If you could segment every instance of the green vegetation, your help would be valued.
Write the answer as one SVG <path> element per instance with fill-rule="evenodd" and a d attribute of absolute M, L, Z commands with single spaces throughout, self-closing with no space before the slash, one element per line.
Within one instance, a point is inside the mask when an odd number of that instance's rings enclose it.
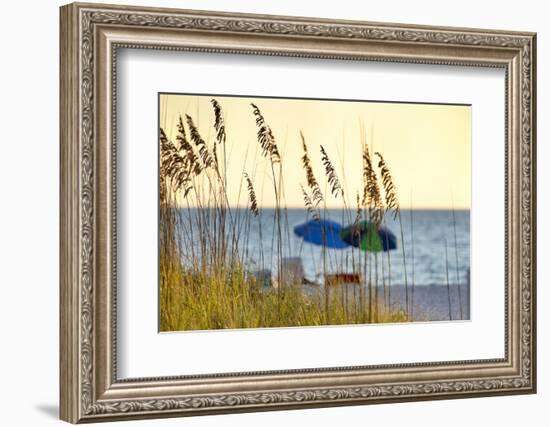
<path fill-rule="evenodd" d="M 345 290 L 340 287 L 331 289 L 327 311 L 325 307 L 325 297 L 322 291 L 314 292 L 310 295 L 299 286 L 285 286 L 280 289 L 262 289 L 262 285 L 252 278 L 246 279 L 243 269 L 204 273 L 183 268 L 175 263 L 171 264 L 161 260 L 161 331 L 278 327 L 293 326 L 315 326 L 324 325 L 361 324 L 369 322 L 368 312 L 361 305 L 359 301 L 350 300 L 345 304 L 344 296 Z M 405 310 L 392 312 L 378 312 L 378 322 L 402 322 L 407 320 Z"/>
<path fill-rule="evenodd" d="M 289 281 L 283 275 L 284 243 L 291 233 L 284 203 L 284 180 L 281 172 L 283 159 L 272 131 L 257 105 L 251 104 L 257 130 L 257 139 L 263 156 L 270 162 L 272 187 L 277 202 L 273 219 L 262 219 L 262 211 L 258 205 L 254 183 L 245 169 L 240 177 L 227 177 L 226 139 L 224 118 L 220 103 L 212 99 L 214 136 L 212 141 L 204 140 L 190 115 L 178 120 L 176 141 L 170 141 L 164 131 L 160 129 L 161 160 L 160 165 L 160 331 L 235 328 L 334 325 L 409 321 L 411 311 L 408 306 L 408 286 L 406 308 L 390 307 L 390 285 L 383 280 L 385 267 L 391 270 L 391 259 L 383 260 L 381 253 L 364 251 L 355 247 L 350 258 L 345 260 L 323 249 L 322 263 L 325 274 L 329 263 L 351 264 L 354 272 L 361 274 L 362 284 L 341 286 L 319 286 L 303 285 L 301 281 Z M 382 226 L 386 212 L 391 212 L 401 222 L 397 192 L 387 164 L 378 152 L 379 164 L 374 163 L 362 131 L 361 136 L 363 167 L 362 188 L 357 191 L 357 207 L 351 208 L 347 205 L 342 184 L 325 149 L 320 145 L 320 153 L 329 192 L 323 194 L 320 181 L 314 174 L 305 137 L 301 134 L 304 154 L 302 160 L 306 185 L 302 187 L 305 208 L 315 220 L 326 216 L 325 197 L 341 198 L 348 222 L 368 220 L 376 227 Z M 252 224 L 258 225 L 261 240 L 262 221 L 273 221 L 273 252 L 276 256 L 275 287 L 267 287 L 256 278 L 247 262 L 248 237 Z M 249 207 L 247 211 L 231 208 L 226 191 L 227 179 L 240 179 L 243 190 L 248 193 Z M 187 206 L 186 216 L 176 207 Z M 261 249 L 258 257 L 264 258 Z"/>

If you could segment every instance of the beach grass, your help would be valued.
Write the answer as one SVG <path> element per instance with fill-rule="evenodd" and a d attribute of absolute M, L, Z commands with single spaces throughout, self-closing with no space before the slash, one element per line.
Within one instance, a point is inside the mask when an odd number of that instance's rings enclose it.
<path fill-rule="evenodd" d="M 362 275 L 361 284 L 341 286 L 303 285 L 302 280 L 286 282 L 283 273 L 284 248 L 291 235 L 284 200 L 283 157 L 268 122 L 257 105 L 251 104 L 251 119 L 257 130 L 258 148 L 265 159 L 270 162 L 271 186 L 276 201 L 275 214 L 271 219 L 262 218 L 253 176 L 243 169 L 241 177 L 227 177 L 225 124 L 223 110 L 217 100 L 212 99 L 214 136 L 212 140 L 204 139 L 190 114 L 178 119 L 176 140 L 171 142 L 163 129 L 159 129 L 160 149 L 159 259 L 160 293 L 160 331 L 335 325 L 394 322 L 407 322 L 410 316 L 407 280 L 405 276 L 407 298 L 403 307 L 393 307 L 385 289 L 392 285 L 384 281 L 384 267 L 391 269 L 390 257 L 385 261 L 382 254 L 357 249 L 352 251 L 350 261 L 354 271 Z M 401 220 L 397 191 L 392 179 L 389 167 L 380 153 L 378 166 L 373 162 L 364 132 L 360 132 L 361 152 L 364 166 L 362 187 L 357 190 L 357 209 L 351 209 L 344 196 L 344 190 L 334 165 L 324 147 L 319 147 L 324 174 L 315 177 L 305 136 L 300 133 L 304 153 L 302 159 L 305 183 L 302 187 L 304 206 L 312 219 L 319 220 L 326 217 L 326 197 L 341 198 L 346 217 L 369 221 L 379 228 L 388 212 Z M 272 272 L 273 284 L 260 283 L 247 263 L 248 237 L 252 223 L 257 221 L 261 233 L 263 221 L 273 221 L 271 244 L 277 268 Z M 239 179 L 250 202 L 246 212 L 231 207 L 226 190 L 228 178 Z M 343 263 L 343 259 L 323 249 L 321 261 L 323 277 L 327 274 L 327 265 Z M 263 258 L 263 249 L 261 245 L 257 255 Z"/>
<path fill-rule="evenodd" d="M 336 287 L 327 294 L 321 289 L 313 289 L 306 293 L 300 285 L 285 286 L 278 289 L 265 288 L 253 278 L 246 277 L 244 269 L 240 268 L 204 273 L 198 270 L 184 269 L 177 265 L 163 262 L 161 276 L 161 310 L 160 331 L 165 332 L 171 331 L 251 328 L 286 327 L 359 324 L 369 323 L 369 313 L 361 308 L 359 301 L 346 297 L 346 287 Z M 405 310 L 386 311 L 380 309 L 377 314 L 377 322 L 403 323 L 408 320 Z"/>

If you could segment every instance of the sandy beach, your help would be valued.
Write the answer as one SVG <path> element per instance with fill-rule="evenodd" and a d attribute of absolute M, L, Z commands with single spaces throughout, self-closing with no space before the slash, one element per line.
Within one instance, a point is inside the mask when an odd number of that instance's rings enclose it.
<path fill-rule="evenodd" d="M 408 294 L 412 310 L 412 317 L 411 321 L 421 322 L 426 321 L 470 320 L 470 293 L 468 285 L 450 285 L 448 290 L 446 285 L 415 285 L 413 295 L 412 288 L 409 284 Z M 391 290 L 391 308 L 395 311 L 406 310 L 406 295 L 405 286 L 401 285 L 392 285 Z M 356 285 L 340 285 L 337 288 L 331 288 L 333 292 L 341 292 L 347 286 L 347 293 L 350 299 L 358 297 L 359 289 Z M 306 294 L 312 294 L 316 292 L 323 292 L 322 286 L 303 285 L 303 289 Z M 379 290 L 380 306 L 383 306 L 383 290 L 381 286 Z M 451 319 L 449 319 L 449 295 L 450 293 L 451 313 Z"/>
<path fill-rule="evenodd" d="M 412 321 L 442 321 L 449 320 L 449 303 L 447 286 L 441 285 L 417 285 L 414 290 L 413 317 Z M 469 287 L 466 285 L 450 285 L 451 307 L 451 314 L 452 320 L 470 320 L 470 298 Z M 392 307 L 405 307 L 405 286 L 392 286 L 391 295 Z M 409 298 L 412 303 L 412 290 L 409 286 Z M 460 311 L 460 305 L 462 305 L 462 317 Z M 461 298 L 459 300 L 459 293 Z"/>

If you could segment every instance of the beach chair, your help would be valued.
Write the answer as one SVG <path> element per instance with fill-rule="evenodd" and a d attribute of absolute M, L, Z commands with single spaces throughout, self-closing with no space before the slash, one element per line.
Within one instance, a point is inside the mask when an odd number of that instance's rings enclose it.
<path fill-rule="evenodd" d="M 304 281 L 304 271 L 301 257 L 286 257 L 281 260 L 281 281 L 283 286 L 292 286 L 301 285 Z"/>
<path fill-rule="evenodd" d="M 268 269 L 261 269 L 263 270 L 252 271 L 248 273 L 249 277 L 253 278 L 255 282 L 259 288 L 269 288 L 273 287 L 273 283 L 271 275 L 271 271 Z"/>
<path fill-rule="evenodd" d="M 359 285 L 361 284 L 361 275 L 358 273 L 336 273 L 332 274 L 325 274 L 325 284 L 329 286 L 346 285 L 348 284 Z"/>

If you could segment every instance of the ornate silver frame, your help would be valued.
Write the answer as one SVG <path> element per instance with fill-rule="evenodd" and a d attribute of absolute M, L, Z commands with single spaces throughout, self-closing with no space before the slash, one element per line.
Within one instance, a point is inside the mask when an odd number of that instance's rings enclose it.
<path fill-rule="evenodd" d="M 60 418 L 72 423 L 137 418 L 144 418 L 452 398 L 536 392 L 536 258 L 535 83 L 536 35 L 531 33 L 360 22 L 89 4 L 73 4 L 61 7 L 61 36 L 60 125 L 61 145 L 60 292 Z M 180 50 L 400 62 L 501 67 L 506 71 L 506 203 L 506 334 L 504 359 L 265 372 L 169 378 L 117 380 L 115 327 L 116 307 L 116 256 L 114 165 L 115 82 L 114 66 L 118 47 Z"/>

